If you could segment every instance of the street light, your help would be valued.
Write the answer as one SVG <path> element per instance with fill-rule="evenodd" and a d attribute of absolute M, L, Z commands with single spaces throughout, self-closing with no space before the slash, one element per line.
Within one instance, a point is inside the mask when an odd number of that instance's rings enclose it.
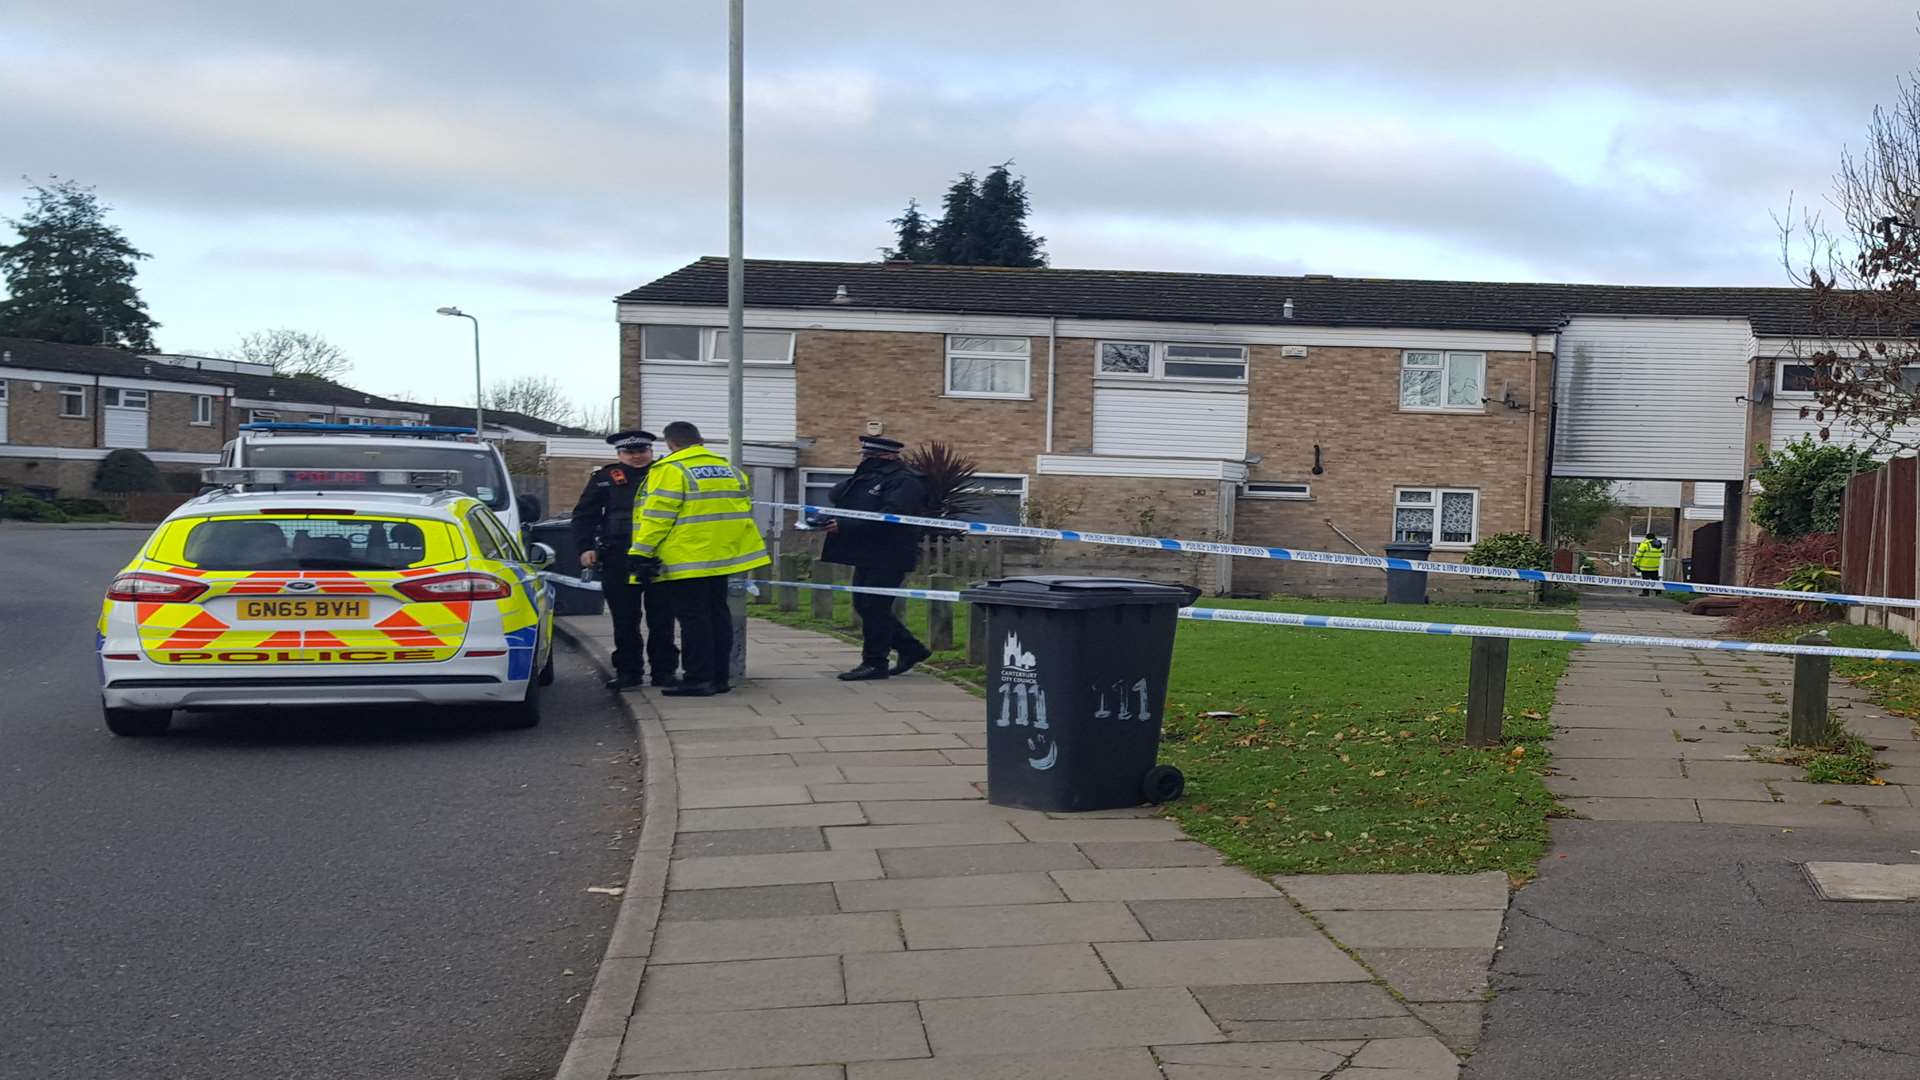
<path fill-rule="evenodd" d="M 477 318 L 453 306 L 444 306 L 437 309 L 437 314 L 469 319 L 473 323 L 474 345 L 475 404 L 475 429 L 476 437 L 484 439 L 483 399 L 481 376 L 480 345 L 479 326 Z"/>

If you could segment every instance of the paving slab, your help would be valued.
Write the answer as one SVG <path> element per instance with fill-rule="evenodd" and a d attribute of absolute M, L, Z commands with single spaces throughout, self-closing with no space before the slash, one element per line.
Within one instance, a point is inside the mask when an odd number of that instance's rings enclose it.
<path fill-rule="evenodd" d="M 1383 980 L 1410 1001 L 1427 1002 L 1479 1001 L 1484 997 L 1488 984 L 1488 966 L 1493 957 L 1491 948 L 1429 948 L 1401 949 L 1355 948 L 1358 958 Z"/>
<path fill-rule="evenodd" d="M 1090 842 L 1079 844 L 1080 849 L 1099 869 L 1126 869 L 1164 867 L 1215 866 L 1224 864 L 1224 856 L 1206 845 L 1184 840 L 1180 841 Z"/>
<path fill-rule="evenodd" d="M 1804 864 L 1804 868 L 1818 895 L 1825 901 L 1920 901 L 1920 864 L 1900 864 L 1824 861 L 1813 861 Z"/>
<path fill-rule="evenodd" d="M 848 765 L 840 769 L 848 783 L 889 783 L 904 782 L 911 783 L 953 781 L 969 783 L 984 783 L 987 778 L 986 765 L 956 765 L 944 763 L 939 765 L 899 766 L 868 766 Z"/>
<path fill-rule="evenodd" d="M 1124 905 L 1117 903 L 1076 903 L 1068 904 L 997 905 L 908 910 L 897 916 L 910 949 L 936 949 L 1145 940 L 1146 934 Z"/>
<path fill-rule="evenodd" d="M 839 1065 L 821 1065 L 759 1069 L 703 1071 L 692 1073 L 653 1074 L 651 1080 L 843 1080 L 845 1070 Z"/>
<path fill-rule="evenodd" d="M 825 851 L 827 844 L 820 828 L 809 825 L 750 829 L 682 832 L 674 841 L 672 856 L 676 859 L 721 856 Z"/>
<path fill-rule="evenodd" d="M 1071 900 L 1080 901 L 1129 900 L 1168 900 L 1236 897 L 1272 897 L 1276 895 L 1272 887 L 1238 868 L 1226 867 L 1174 867 L 1158 868 L 1101 870 L 1055 870 L 1052 876 Z"/>
<path fill-rule="evenodd" d="M 1339 1068 L 1352 1051 L 1304 1041 L 1172 1046 L 1156 1046 L 1153 1051 L 1165 1065 L 1169 1080 L 1317 1080 Z"/>
<path fill-rule="evenodd" d="M 1153 940 L 1189 940 L 1301 936 L 1317 933 L 1316 928 L 1283 897 L 1267 898 L 1223 898 L 1129 901 L 1127 907 Z"/>
<path fill-rule="evenodd" d="M 957 1058 L 940 1057 L 922 1060 L 854 1063 L 847 1066 L 847 1080 L 1164 1080 L 1150 1053 L 1142 1047 L 1057 1054 L 972 1056 Z"/>
<path fill-rule="evenodd" d="M 828 751 L 877 751 L 964 748 L 964 744 L 957 735 L 949 733 L 933 734 L 828 736 L 820 737 L 821 749 Z"/>
<path fill-rule="evenodd" d="M 655 964 L 713 962 L 744 959 L 766 959 L 899 950 L 903 947 L 895 918 L 884 912 L 746 919 L 662 922 L 656 934 L 651 960 Z"/>
<path fill-rule="evenodd" d="M 1861 809 L 1847 806 L 1795 805 L 1783 803 L 1764 803 L 1702 799 L 1699 803 L 1702 820 L 1707 823 L 1758 825 L 1787 828 L 1810 827 L 1867 828 L 1871 825 Z"/>
<path fill-rule="evenodd" d="M 1449 1048 L 1459 1054 L 1470 1054 L 1478 1043 L 1485 1022 L 1486 1006 L 1481 1002 L 1455 1002 L 1451 1003 L 1415 1003 L 1408 1006 L 1417 1017 L 1434 1029 Z"/>
<path fill-rule="evenodd" d="M 1499 911 L 1331 911 L 1318 914 L 1319 919 L 1333 938 L 1350 948 L 1492 948 L 1497 943 L 1503 916 Z"/>
<path fill-rule="evenodd" d="M 769 737 L 759 740 L 733 739 L 675 739 L 674 746 L 676 758 L 701 759 L 761 755 L 776 755 L 820 751 L 815 739 L 807 738 L 778 738 Z"/>
<path fill-rule="evenodd" d="M 881 849 L 878 853 L 888 878 L 941 877 L 1050 871 L 1064 869 L 1091 868 L 1091 863 L 1074 845 L 1062 843 L 1027 843 L 925 848 Z"/>
<path fill-rule="evenodd" d="M 1640 779 L 1629 777 L 1593 777 L 1549 776 L 1544 779 L 1548 789 L 1557 795 L 1576 797 L 1702 799 L 1772 802 L 1772 795 L 1761 781 Z"/>
<path fill-rule="evenodd" d="M 1396 1017 L 1286 1021 L 1222 1021 L 1219 1026 L 1230 1040 L 1241 1042 L 1364 1040 L 1425 1036 L 1432 1032 L 1418 1017 L 1407 1014 Z"/>
<path fill-rule="evenodd" d="M 707 1013 L 733 1010 L 840 1004 L 847 1000 L 843 989 L 840 957 L 815 957 L 676 965 L 655 965 L 645 974 L 636 1012 Z"/>
<path fill-rule="evenodd" d="M 1048 875 L 1035 873 L 894 879 L 871 881 L 842 882 L 834 885 L 843 911 L 865 911 L 1064 902 L 1066 898 Z"/>
<path fill-rule="evenodd" d="M 876 1001 L 910 1001 L 937 998 L 997 996 L 1114 989 L 1114 982 L 1091 947 L 1082 943 L 1040 946 L 971 948 L 856 955 L 845 958 L 847 1000 L 855 1002 Z"/>
<path fill-rule="evenodd" d="M 1458 1068 L 1458 1060 L 1444 1044 L 1431 1037 L 1400 1039 L 1383 1039 L 1370 1042 L 1351 1058 L 1350 1069 L 1368 1069 L 1449 1070 Z"/>
<path fill-rule="evenodd" d="M 1025 844 L 1025 838 L 1005 821 L 974 822 L 830 827 L 825 830 L 827 845 L 834 850 L 867 851 L 883 848 L 892 849 L 1009 844 Z"/>
<path fill-rule="evenodd" d="M 1873 786 L 1869 785 L 1820 784 L 1794 780 L 1773 782 L 1769 788 L 1779 794 L 1782 801 L 1791 804 L 1890 807 L 1907 807 L 1911 805 L 1906 788 L 1896 785 Z"/>
<path fill-rule="evenodd" d="M 878 859 L 869 851 L 811 851 L 807 852 L 678 859 L 670 863 L 668 889 L 704 889 L 874 879 L 884 875 Z"/>
<path fill-rule="evenodd" d="M 1172 841 L 1186 839 L 1177 824 L 1170 821 L 1154 819 L 1102 819 L 1081 817 L 1072 819 L 1049 818 L 1042 821 L 1019 821 L 1016 826 L 1028 839 L 1038 842 L 1091 842 Z"/>
<path fill-rule="evenodd" d="M 702 921 L 732 919 L 753 919 L 834 914 L 840 911 L 833 885 L 826 883 L 673 891 L 665 893 L 661 921 Z"/>
<path fill-rule="evenodd" d="M 1574 814 L 1592 820 L 1654 822 L 1699 822 L 1701 818 L 1697 803 L 1694 799 L 1618 798 L 1567 798 L 1562 800 L 1562 805 Z"/>
<path fill-rule="evenodd" d="M 796 786 L 840 783 L 844 778 L 839 769 L 833 767 L 813 766 L 803 768 L 792 765 L 789 757 L 740 757 L 707 759 L 685 763 L 676 769 L 676 776 L 682 785 L 696 788 L 711 785 L 727 787 L 742 786 Z"/>
<path fill-rule="evenodd" d="M 924 1057 L 928 1051 L 915 1007 L 909 1004 L 866 1004 L 706 1013 L 691 1017 L 685 1014 L 639 1013 L 629 1029 L 618 1072 L 624 1075 L 731 1068 L 842 1063 L 851 1061 Z"/>
<path fill-rule="evenodd" d="M 1307 937 L 1105 943 L 1094 946 L 1122 987 L 1190 987 L 1233 984 L 1360 982 L 1370 979 L 1368 972 L 1319 934 Z"/>
<path fill-rule="evenodd" d="M 800 804 L 814 801 L 805 786 L 789 785 L 728 786 L 683 784 L 678 798 L 681 810 L 726 807 L 747 807 Z M 828 798 L 821 802 L 845 801 Z"/>
<path fill-rule="evenodd" d="M 1193 994 L 1210 1016 L 1217 1021 L 1296 1021 L 1404 1017 L 1409 1010 L 1383 989 L 1369 983 L 1288 983 L 1278 984 L 1203 986 L 1193 987 Z"/>
<path fill-rule="evenodd" d="M 846 802 L 691 810 L 682 810 L 679 816 L 678 832 L 683 834 L 695 832 L 814 826 L 864 824 L 868 819 L 859 803 Z"/>
<path fill-rule="evenodd" d="M 851 751 L 791 754 L 796 766 L 831 767 L 845 769 L 849 767 L 914 767 L 949 767 L 953 764 L 947 760 L 940 750 L 914 750 L 910 751 Z M 930 775 L 926 779 L 936 778 Z"/>
<path fill-rule="evenodd" d="M 865 814 L 867 823 L 877 825 L 950 823 L 1038 819 L 1044 816 L 1034 811 L 997 806 L 979 798 L 967 799 L 913 801 L 874 801 L 857 804 Z"/>
<path fill-rule="evenodd" d="M 1647 760 L 1630 758 L 1583 757 L 1570 756 L 1566 753 L 1555 753 L 1551 765 L 1554 775 L 1574 777 L 1631 777 L 1651 779 L 1679 779 L 1692 774 L 1684 771 L 1680 758 Z M 1750 777 L 1729 776 L 1724 779 L 1763 779 L 1760 775 Z"/>
<path fill-rule="evenodd" d="M 1046 1053 L 1109 1047 L 1216 1041 L 1223 1037 L 1185 989 L 1142 989 L 923 1001 L 920 1005 L 928 1040 L 936 1056 L 959 1056 L 990 1053 Z"/>
<path fill-rule="evenodd" d="M 811 799 L 822 802 L 855 801 L 958 800 L 984 798 L 972 784 L 957 781 L 920 783 L 903 782 L 889 783 L 827 783 L 810 785 Z"/>
<path fill-rule="evenodd" d="M 1470 875 L 1410 874 L 1357 875 L 1298 875 L 1275 877 L 1272 882 L 1303 906 L 1311 910 L 1505 910 L 1510 886 L 1504 872 L 1491 871 Z"/>

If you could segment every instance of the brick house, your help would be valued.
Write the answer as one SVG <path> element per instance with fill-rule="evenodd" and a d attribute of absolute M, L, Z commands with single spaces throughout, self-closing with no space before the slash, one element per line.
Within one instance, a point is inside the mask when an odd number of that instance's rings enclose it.
<path fill-rule="evenodd" d="M 1772 443 L 1783 413 L 1754 389 L 1792 367 L 1794 334 L 1807 302 L 1798 290 L 1624 287 L 927 266 L 904 264 L 751 261 L 747 267 L 745 442 L 759 492 L 818 495 L 856 463 L 855 436 L 871 429 L 911 442 L 945 439 L 980 461 L 989 519 L 1378 555 L 1394 540 L 1432 543 L 1435 559 L 1457 559 L 1487 534 L 1543 532 L 1548 476 L 1677 481 L 1727 489 L 1736 516 L 1755 440 Z M 622 421 L 657 430 L 670 419 L 692 419 L 715 444 L 726 440 L 725 261 L 704 258 L 618 298 Z M 1378 594 L 1378 572 L 1252 560 L 1187 560 L 1201 585 L 1220 591 Z M 1168 557 L 1061 544 L 1053 558 L 1167 575 Z"/>

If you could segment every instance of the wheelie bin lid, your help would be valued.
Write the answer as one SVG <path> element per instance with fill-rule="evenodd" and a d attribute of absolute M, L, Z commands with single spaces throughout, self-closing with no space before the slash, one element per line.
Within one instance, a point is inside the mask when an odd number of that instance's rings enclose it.
<path fill-rule="evenodd" d="M 1032 575 L 993 579 L 961 592 L 962 602 L 1058 610 L 1077 610 L 1126 605 L 1158 605 L 1189 606 L 1199 597 L 1201 591 L 1190 586 L 1126 578 L 1061 575 Z"/>

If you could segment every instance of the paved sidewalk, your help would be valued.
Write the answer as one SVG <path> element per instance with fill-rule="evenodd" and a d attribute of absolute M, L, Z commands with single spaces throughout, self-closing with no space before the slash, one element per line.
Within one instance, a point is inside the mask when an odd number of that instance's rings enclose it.
<path fill-rule="evenodd" d="M 1920 1075 L 1920 1029 L 1905 1021 L 1920 990 L 1919 905 L 1823 902 L 1812 890 L 1802 868 L 1810 860 L 1914 863 L 1920 830 L 1906 782 L 1920 781 L 1920 751 L 1907 720 L 1885 716 L 1843 682 L 1832 686 L 1834 711 L 1869 742 L 1884 745 L 1886 787 L 1805 784 L 1797 768 L 1753 762 L 1744 747 L 1769 743 L 1785 723 L 1792 661 L 1755 655 L 1591 647 L 1575 652 L 1554 707 L 1554 787 L 1585 820 L 1557 822 L 1538 880 L 1516 894 L 1493 979 L 1497 992 L 1482 1042 L 1465 1070 L 1470 1080 L 1697 1080 L 1704 1077 L 1790 1077 L 1796 1080 L 1892 1080 Z M 1665 599 L 1589 593 L 1582 600 L 1582 627 L 1663 636 L 1710 637 L 1720 633 L 1719 621 L 1690 616 Z"/>
<path fill-rule="evenodd" d="M 1770 746 L 1786 726 L 1793 667 L 1791 658 L 1755 654 L 1591 646 L 1577 650 L 1560 684 L 1553 712 L 1555 774 L 1547 783 L 1578 815 L 1595 820 L 1698 822 L 1804 828 L 1868 828 L 1908 833 L 1920 830 L 1920 811 L 1910 800 L 1911 784 L 1920 784 L 1920 747 L 1912 721 L 1887 714 L 1866 702 L 1864 693 L 1837 678 L 1830 689 L 1833 712 L 1859 736 L 1886 749 L 1880 752 L 1886 786 L 1806 784 L 1800 768 L 1755 761 L 1747 752 L 1748 746 Z M 1722 620 L 1690 616 L 1670 600 L 1592 591 L 1582 597 L 1582 629 L 1675 637 L 1720 636 Z"/>
<path fill-rule="evenodd" d="M 650 750 L 648 813 L 673 817 L 672 831 L 650 819 L 621 922 L 561 1076 L 703 1076 L 733 1080 L 1322 1080 L 1451 1080 L 1480 1029 L 1486 978 L 1509 892 L 1503 875 L 1285 878 L 1272 885 L 1232 867 L 1148 809 L 1058 816 L 996 807 L 984 801 L 984 708 L 978 699 L 926 675 L 849 685 L 831 677 L 856 663 L 855 650 L 833 639 L 756 620 L 750 624 L 750 676 L 732 695 L 702 700 L 629 693 Z M 605 661 L 605 619 L 566 619 L 564 630 Z"/>

